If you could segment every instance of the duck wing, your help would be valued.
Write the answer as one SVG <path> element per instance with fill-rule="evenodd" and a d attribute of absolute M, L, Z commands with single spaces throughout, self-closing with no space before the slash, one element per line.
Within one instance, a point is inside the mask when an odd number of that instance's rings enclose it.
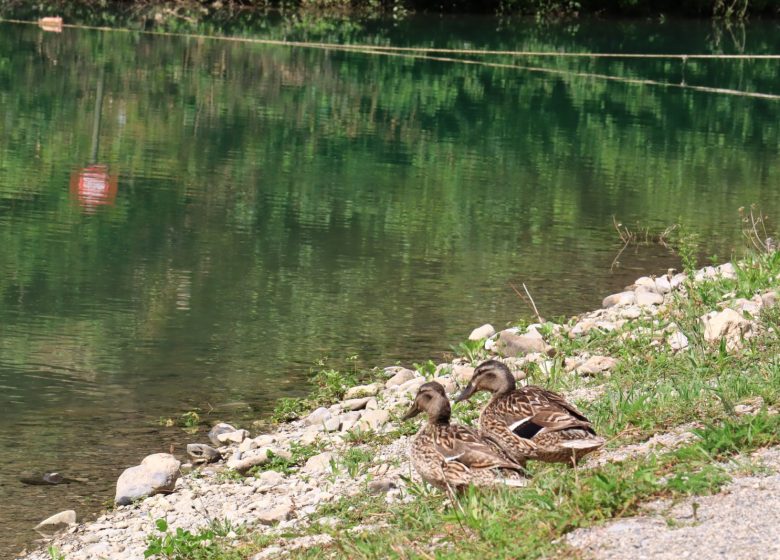
<path fill-rule="evenodd" d="M 558 395 L 549 391 L 536 387 L 526 387 L 508 395 L 496 404 L 496 409 L 502 416 L 504 422 L 509 430 L 521 438 L 530 439 L 541 434 L 576 428 L 582 429 L 595 434 L 591 424 L 584 415 Z"/>
<path fill-rule="evenodd" d="M 439 433 L 436 439 L 436 450 L 442 456 L 444 463 L 459 463 L 471 469 L 481 469 L 504 468 L 524 472 L 521 466 L 500 455 L 475 431 L 464 426 L 456 425 L 451 425 Z"/>

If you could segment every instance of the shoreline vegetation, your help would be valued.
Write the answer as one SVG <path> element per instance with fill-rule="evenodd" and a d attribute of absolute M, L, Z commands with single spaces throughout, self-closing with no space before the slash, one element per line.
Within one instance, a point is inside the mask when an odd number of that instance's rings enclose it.
<path fill-rule="evenodd" d="M 169 478 L 148 497 L 117 493 L 118 506 L 85 524 L 58 521 L 60 531 L 45 548 L 22 556 L 29 559 L 111 559 L 227 560 L 275 558 L 540 558 L 581 556 L 588 531 L 619 519 L 629 521 L 651 513 L 662 519 L 674 505 L 691 502 L 694 514 L 701 496 L 714 496 L 742 476 L 768 476 L 769 469 L 755 452 L 780 445 L 780 304 L 780 253 L 763 229 L 762 217 L 742 213 L 750 249 L 742 256 L 722 265 L 699 267 L 691 237 L 682 236 L 678 249 L 684 270 L 639 278 L 622 292 L 606 296 L 600 309 L 563 320 L 516 324 L 497 332 L 490 324 L 475 329 L 446 362 L 390 366 L 363 372 L 320 371 L 309 398 L 279 400 L 270 429 L 252 425 L 251 431 L 220 423 L 188 448 L 191 463 L 179 467 L 179 460 L 167 454 L 150 455 L 138 469 L 158 461 L 173 467 Z M 469 381 L 476 365 L 489 357 L 504 361 L 520 383 L 537 384 L 564 394 L 594 422 L 597 432 L 607 438 L 607 445 L 577 467 L 529 462 L 530 480 L 525 489 L 471 489 L 457 498 L 435 490 L 420 481 L 409 465 L 408 448 L 422 421 L 400 419 L 422 383 L 437 379 L 451 397 Z M 453 405 L 453 421 L 473 425 L 487 397 Z"/>
<path fill-rule="evenodd" d="M 492 15 L 502 17 L 533 17 L 540 21 L 571 19 L 582 17 L 629 18 L 644 18 L 663 19 L 667 17 L 702 18 L 729 21 L 780 17 L 780 6 L 775 0 L 692 0 L 687 2 L 626 0 L 599 1 L 595 0 L 453 0 L 445 2 L 433 2 L 429 0 L 171 0 L 160 2 L 145 0 L 49 0 L 33 3 L 22 0 L 0 0 L 0 16 L 33 19 L 50 16 L 60 16 L 69 21 L 107 25 L 128 21 L 147 26 L 173 23 L 195 25 L 206 22 L 228 22 L 245 19 L 276 17 L 299 20 L 379 18 L 402 19 L 414 14 Z"/>

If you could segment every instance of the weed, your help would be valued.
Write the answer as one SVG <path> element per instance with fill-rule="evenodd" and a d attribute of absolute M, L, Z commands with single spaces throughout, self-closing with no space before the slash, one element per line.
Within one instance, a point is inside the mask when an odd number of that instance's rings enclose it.
<path fill-rule="evenodd" d="M 465 357 L 472 365 L 488 358 L 488 353 L 484 346 L 484 339 L 478 340 L 467 340 L 451 347 L 452 352 L 459 357 Z"/>
<path fill-rule="evenodd" d="M 48 554 L 49 554 L 50 560 L 66 560 L 65 554 L 61 553 L 58 548 L 54 546 L 49 546 L 47 550 Z"/>
<path fill-rule="evenodd" d="M 243 557 L 238 550 L 225 550 L 218 542 L 219 535 L 211 528 L 195 533 L 179 528 L 171 533 L 166 519 L 158 519 L 155 524 L 160 535 L 150 535 L 147 540 L 147 547 L 144 553 L 144 558 L 155 557 L 163 558 L 167 560 L 238 560 Z"/>

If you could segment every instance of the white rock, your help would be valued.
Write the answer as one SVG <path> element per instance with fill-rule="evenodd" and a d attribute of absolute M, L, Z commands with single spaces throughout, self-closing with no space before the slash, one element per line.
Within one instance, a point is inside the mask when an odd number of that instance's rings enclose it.
<path fill-rule="evenodd" d="M 256 482 L 258 482 L 260 487 L 265 488 L 271 488 L 279 485 L 283 483 L 285 479 L 283 474 L 273 470 L 268 470 L 261 473 L 257 477 Z"/>
<path fill-rule="evenodd" d="M 461 384 L 465 384 L 469 382 L 473 376 L 475 368 L 469 365 L 454 364 L 452 369 L 451 376 L 457 382 Z"/>
<path fill-rule="evenodd" d="M 344 432 L 348 431 L 356 425 L 359 420 L 361 416 L 361 412 L 350 412 L 340 416 L 341 431 Z"/>
<path fill-rule="evenodd" d="M 454 381 L 449 377 L 437 377 L 432 380 L 437 382 L 443 386 L 446 393 L 454 393 L 458 388 Z"/>
<path fill-rule="evenodd" d="M 256 520 L 263 525 L 270 525 L 290 519 L 290 518 L 294 510 L 293 502 L 288 498 L 283 498 L 275 502 L 272 507 L 258 511 L 255 515 Z"/>
<path fill-rule="evenodd" d="M 631 305 L 620 310 L 619 313 L 622 318 L 630 320 L 639 318 L 642 314 L 642 311 L 638 305 Z"/>
<path fill-rule="evenodd" d="M 260 465 L 265 463 L 268 461 L 267 448 L 257 448 L 253 450 L 245 452 L 238 451 L 233 453 L 228 459 L 226 465 L 231 469 L 243 472 L 254 466 Z"/>
<path fill-rule="evenodd" d="M 325 421 L 324 426 L 326 432 L 331 432 L 338 431 L 340 427 L 341 423 L 339 417 L 333 417 Z"/>
<path fill-rule="evenodd" d="M 683 285 L 687 280 L 687 275 L 684 273 L 678 273 L 674 275 L 670 281 L 670 285 L 673 290 L 678 288 Z"/>
<path fill-rule="evenodd" d="M 315 425 L 321 425 L 333 415 L 327 408 L 321 407 L 316 409 L 307 416 L 304 420 L 305 424 L 310 426 Z"/>
<path fill-rule="evenodd" d="M 234 443 L 239 444 L 243 442 L 245 438 L 249 437 L 249 432 L 244 429 L 240 429 L 232 432 L 222 433 L 217 436 L 217 438 L 221 443 L 225 444 Z"/>
<path fill-rule="evenodd" d="M 378 408 L 379 408 L 378 402 L 376 398 L 370 398 L 368 402 L 366 403 L 365 410 L 374 410 Z"/>
<path fill-rule="evenodd" d="M 537 331 L 533 330 L 523 335 L 518 335 L 508 330 L 505 330 L 500 333 L 496 345 L 496 349 L 502 356 L 515 357 L 532 352 L 548 352 L 551 348 Z"/>
<path fill-rule="evenodd" d="M 637 305 L 642 306 L 658 305 L 663 303 L 664 299 L 662 295 L 643 287 L 639 287 L 635 293 L 635 300 Z"/>
<path fill-rule="evenodd" d="M 733 264 L 729 262 L 720 265 L 716 268 L 718 275 L 725 279 L 736 279 L 737 275 L 736 270 Z"/>
<path fill-rule="evenodd" d="M 308 459 L 305 465 L 301 468 L 301 472 L 308 474 L 319 474 L 331 471 L 331 462 L 333 458 L 333 454 L 330 452 L 323 452 Z"/>
<path fill-rule="evenodd" d="M 671 349 L 677 351 L 685 349 L 689 346 L 689 342 L 687 337 L 680 331 L 675 331 L 669 335 L 667 341 Z"/>
<path fill-rule="evenodd" d="M 489 338 L 495 334 L 496 332 L 495 328 L 490 324 L 486 324 L 474 329 L 470 334 L 468 338 L 473 341 Z"/>
<path fill-rule="evenodd" d="M 664 294 L 668 293 L 672 291 L 672 287 L 669 278 L 665 275 L 655 278 L 656 291 L 660 294 Z"/>
<path fill-rule="evenodd" d="M 254 439 L 247 438 L 242 441 L 238 448 L 240 452 L 244 453 L 259 447 L 257 443 Z"/>
<path fill-rule="evenodd" d="M 236 431 L 235 427 L 229 424 L 225 423 L 219 423 L 213 426 L 208 435 L 209 440 L 215 445 L 218 446 L 222 443 L 217 437 L 221 434 L 228 433 Z"/>
<path fill-rule="evenodd" d="M 636 287 L 643 287 L 655 292 L 657 289 L 655 280 L 646 276 L 644 276 L 637 279 L 634 283 Z"/>
<path fill-rule="evenodd" d="M 417 378 L 410 380 L 403 384 L 398 387 L 398 391 L 403 394 L 416 394 L 419 387 L 425 383 L 426 379 L 422 377 L 417 377 Z"/>
<path fill-rule="evenodd" d="M 371 410 L 366 412 L 362 415 L 357 427 L 363 430 L 368 430 L 368 429 L 376 431 L 389 420 L 389 412 L 385 410 Z"/>
<path fill-rule="evenodd" d="M 351 399 L 361 397 L 370 396 L 374 396 L 378 394 L 381 388 L 378 383 L 371 383 L 373 384 L 361 385 L 352 387 L 346 391 L 345 395 L 345 399 Z"/>
<path fill-rule="evenodd" d="M 65 510 L 49 517 L 35 526 L 34 530 L 47 534 L 52 534 L 62 530 L 76 523 L 76 512 L 73 510 Z"/>
<path fill-rule="evenodd" d="M 718 276 L 718 272 L 713 266 L 707 266 L 695 272 L 694 276 L 694 280 L 698 282 L 708 279 L 714 278 Z"/>
<path fill-rule="evenodd" d="M 592 356 L 580 365 L 577 365 L 574 369 L 575 372 L 581 375 L 595 375 L 595 374 L 612 370 L 618 363 L 616 359 L 606 356 Z"/>
<path fill-rule="evenodd" d="M 385 387 L 389 388 L 401 385 L 406 382 L 416 377 L 416 373 L 412 370 L 405 368 L 401 369 L 391 378 L 385 383 Z"/>
<path fill-rule="evenodd" d="M 613 294 L 608 296 L 603 300 L 602 305 L 603 308 L 608 308 L 616 306 L 620 306 L 631 305 L 635 303 L 635 295 L 633 291 L 624 291 L 624 292 Z"/>
<path fill-rule="evenodd" d="M 361 398 L 348 399 L 342 402 L 342 409 L 349 411 L 354 411 L 364 409 L 372 397 L 365 397 Z"/>
<path fill-rule="evenodd" d="M 128 468 L 122 473 L 117 481 L 115 501 L 118 505 L 127 505 L 138 499 L 161 493 L 173 492 L 179 474 L 180 462 L 172 455 L 164 453 L 158 453 L 145 457 L 140 465 Z"/>
<path fill-rule="evenodd" d="M 717 343 L 722 339 L 726 339 L 726 348 L 730 351 L 738 348 L 742 346 L 743 339 L 747 337 L 751 334 L 753 326 L 751 322 L 746 319 L 733 309 L 728 308 L 720 312 L 712 312 L 700 318 L 705 328 L 704 335 L 705 341 L 712 343 Z"/>

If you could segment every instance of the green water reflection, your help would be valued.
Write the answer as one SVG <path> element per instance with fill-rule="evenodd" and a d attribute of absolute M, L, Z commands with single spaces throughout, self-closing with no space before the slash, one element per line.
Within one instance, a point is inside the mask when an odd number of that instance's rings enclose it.
<path fill-rule="evenodd" d="M 7 451 L 0 459 L 0 492 L 19 508 L 3 508 L 0 524 L 23 530 L 0 535 L 0 548 L 31 540 L 28 529 L 47 514 L 77 504 L 83 514 L 110 493 L 117 471 L 149 453 L 187 440 L 186 434 L 156 429 L 154 421 L 195 407 L 214 411 L 208 419 L 263 414 L 278 396 L 304 393 L 306 374 L 318 358 L 359 355 L 363 365 L 435 359 L 483 321 L 501 325 L 528 313 L 508 284 L 525 282 L 546 317 L 583 311 L 643 272 L 658 272 L 676 260 L 661 247 L 624 255 L 622 269 L 609 271 L 618 247 L 611 218 L 658 228 L 682 220 L 701 235 L 706 252 L 727 255 L 739 237 L 736 208 L 759 201 L 770 216 L 780 216 L 780 102 L 432 61 L 145 35 L 66 30 L 55 36 L 28 26 L 0 24 L 0 441 Z M 489 19 L 411 20 L 400 26 L 335 29 L 318 38 L 436 46 L 651 52 L 780 52 L 777 24 L 754 25 L 735 34 L 704 24 L 587 23 L 559 27 L 524 25 L 500 29 Z M 780 94 L 777 61 L 691 62 L 684 68 L 686 83 Z M 680 83 L 683 71 L 680 61 L 538 61 L 532 64 Z M 46 489 L 21 486 L 16 477 L 24 469 L 56 469 L 91 479 L 88 484 Z M 300 38 L 299 30 L 268 28 L 270 36 Z"/>

